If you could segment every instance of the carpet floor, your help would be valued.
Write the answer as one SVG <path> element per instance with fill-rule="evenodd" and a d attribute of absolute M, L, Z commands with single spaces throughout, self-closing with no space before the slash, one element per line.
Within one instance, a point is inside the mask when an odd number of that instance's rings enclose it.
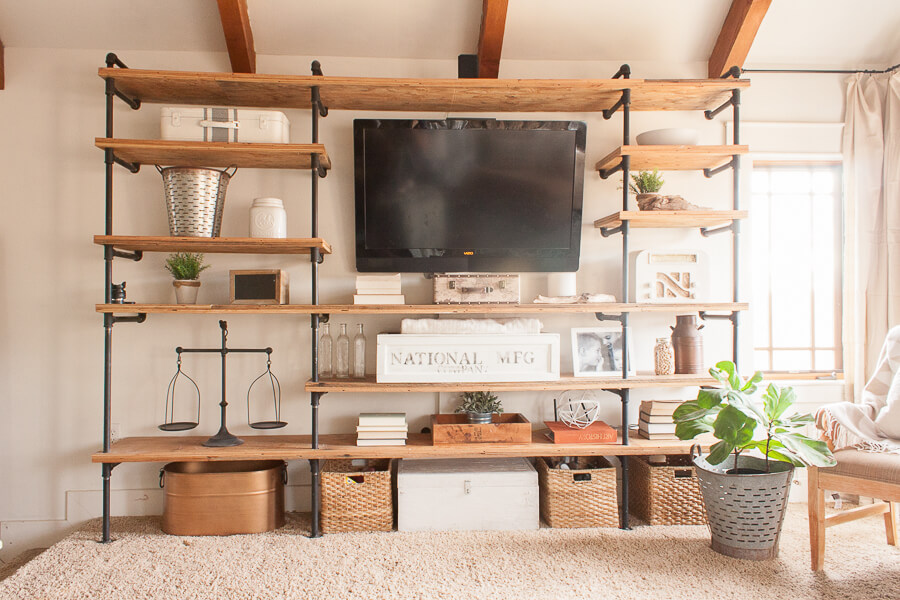
<path fill-rule="evenodd" d="M 309 526 L 305 515 L 290 514 L 286 527 L 272 533 L 223 537 L 178 537 L 162 534 L 157 517 L 113 519 L 114 544 L 97 544 L 99 522 L 93 521 L 30 561 L 0 584 L 0 599 L 183 599 L 280 598 L 338 600 L 372 599 L 530 599 L 539 600 L 598 599 L 713 599 L 748 598 L 897 600 L 900 596 L 900 549 L 886 545 L 882 518 L 874 517 L 828 529 L 825 572 L 814 575 L 809 568 L 808 532 L 804 506 L 791 506 L 782 535 L 780 556 L 772 562 L 734 560 L 711 551 L 707 527 L 676 526 L 635 527 L 631 532 L 614 529 L 548 529 L 520 532 L 365 533 L 327 535 L 315 541 L 304 536 Z"/>

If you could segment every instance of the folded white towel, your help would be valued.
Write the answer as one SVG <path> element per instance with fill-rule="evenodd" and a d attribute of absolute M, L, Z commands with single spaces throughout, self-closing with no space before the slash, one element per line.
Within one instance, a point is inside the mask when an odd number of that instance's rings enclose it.
<path fill-rule="evenodd" d="M 448 319 L 403 319 L 401 323 L 401 334 L 492 334 L 496 333 L 507 334 L 523 334 L 540 333 L 542 329 L 541 320 L 524 318 L 496 319 Z"/>

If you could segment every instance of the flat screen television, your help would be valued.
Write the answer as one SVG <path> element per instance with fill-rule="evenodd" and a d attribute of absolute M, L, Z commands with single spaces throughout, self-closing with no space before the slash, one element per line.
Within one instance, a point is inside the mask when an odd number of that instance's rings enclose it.
<path fill-rule="evenodd" d="M 578 121 L 511 121 L 482 119 L 410 120 L 354 119 L 356 252 L 358 272 L 562 272 L 578 270 L 581 237 L 586 124 Z"/>

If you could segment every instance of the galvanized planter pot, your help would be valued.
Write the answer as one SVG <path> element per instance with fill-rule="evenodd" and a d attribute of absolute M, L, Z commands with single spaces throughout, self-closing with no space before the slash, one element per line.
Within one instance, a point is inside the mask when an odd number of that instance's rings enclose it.
<path fill-rule="evenodd" d="M 719 553 L 736 558 L 755 560 L 767 560 L 777 556 L 779 538 L 785 512 L 793 466 L 789 463 L 770 461 L 770 473 L 765 473 L 766 463 L 764 459 L 748 456 L 740 456 L 738 467 L 764 471 L 759 474 L 725 474 L 734 467 L 734 454 L 720 465 L 711 465 L 700 455 L 693 459 L 706 509 L 712 538 L 712 548 Z"/>

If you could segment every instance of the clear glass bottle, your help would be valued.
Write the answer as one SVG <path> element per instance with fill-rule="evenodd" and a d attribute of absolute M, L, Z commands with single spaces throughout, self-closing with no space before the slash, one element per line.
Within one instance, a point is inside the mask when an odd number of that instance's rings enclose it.
<path fill-rule="evenodd" d="M 346 323 L 342 323 L 340 327 L 340 334 L 336 341 L 336 377 L 341 378 L 345 378 L 349 377 L 350 355 L 350 341 L 347 335 L 347 327 Z"/>
<path fill-rule="evenodd" d="M 334 376 L 333 365 L 333 340 L 330 334 L 330 330 L 328 322 L 321 325 L 321 335 L 318 342 L 318 373 L 320 377 L 326 378 L 330 378 Z"/>
<path fill-rule="evenodd" d="M 356 335 L 353 340 L 353 363 L 351 372 L 351 376 L 355 378 L 365 378 L 366 348 L 366 340 L 363 328 L 363 324 L 357 324 L 358 330 Z"/>
<path fill-rule="evenodd" d="M 674 350 L 670 339 L 666 337 L 657 338 L 654 353 L 655 375 L 671 375 L 675 373 L 675 365 Z"/>

